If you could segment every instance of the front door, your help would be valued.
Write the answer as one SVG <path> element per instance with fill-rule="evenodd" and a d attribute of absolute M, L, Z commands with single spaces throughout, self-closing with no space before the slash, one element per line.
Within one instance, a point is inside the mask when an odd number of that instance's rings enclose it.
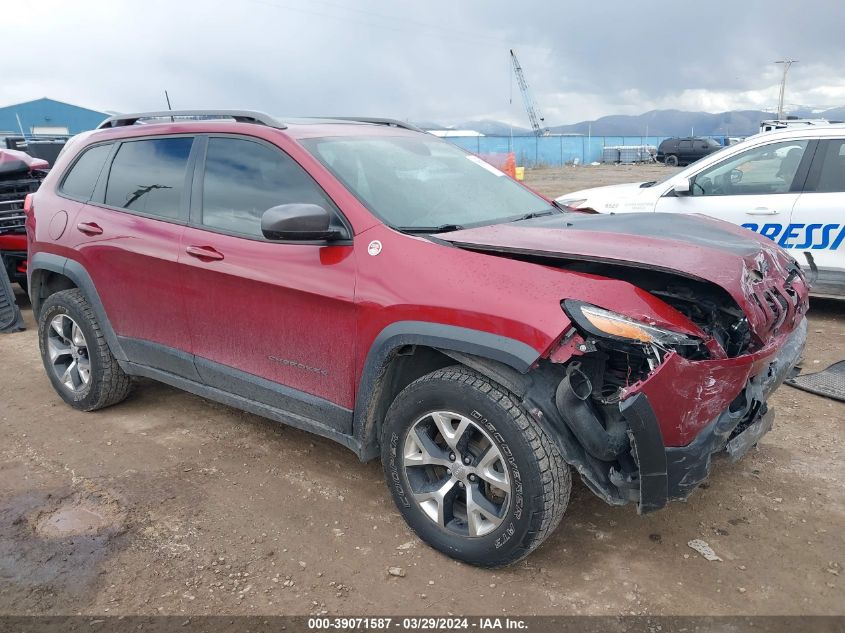
<path fill-rule="evenodd" d="M 354 300 L 355 270 L 351 232 L 326 194 L 291 157 L 267 142 L 243 137 L 211 136 L 207 140 L 204 160 L 197 164 L 202 173 L 193 192 L 192 224 L 183 235 L 180 259 L 184 272 L 186 302 L 196 365 L 208 385 L 311 418 L 322 416 L 321 422 L 345 432 L 351 431 L 351 417 L 329 413 L 334 405 L 351 411 L 353 403 L 354 344 L 356 328 Z M 273 242 L 265 239 L 259 227 L 264 210 L 285 203 L 316 203 L 335 213 L 337 225 L 350 239 L 334 244 Z"/>
<path fill-rule="evenodd" d="M 689 195 L 675 195 L 671 190 L 659 199 L 655 211 L 671 213 L 699 213 L 751 228 L 771 238 L 776 238 L 789 221 L 790 215 L 801 190 L 810 158 L 807 139 L 772 143 L 750 149 L 725 159 L 700 171 L 691 178 Z"/>

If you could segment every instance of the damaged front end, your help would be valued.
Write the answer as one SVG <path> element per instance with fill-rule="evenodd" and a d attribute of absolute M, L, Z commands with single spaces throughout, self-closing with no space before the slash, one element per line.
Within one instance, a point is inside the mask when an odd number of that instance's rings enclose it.
<path fill-rule="evenodd" d="M 520 393 L 529 411 L 554 435 L 565 460 L 576 468 L 589 488 L 612 505 L 636 502 L 641 513 L 656 510 L 672 499 L 685 499 L 708 475 L 712 456 L 723 452 L 737 460 L 771 427 L 772 415 L 766 404 L 769 394 L 786 378 L 799 359 L 805 343 L 809 285 L 797 262 L 774 244 L 749 231 L 704 216 L 649 213 L 613 215 L 561 214 L 517 222 L 462 230 L 443 236 L 459 248 L 561 270 L 561 307 L 570 320 L 560 339 L 548 348 L 528 377 L 529 385 Z"/>
<path fill-rule="evenodd" d="M 648 289 L 651 295 L 669 303 L 689 320 L 692 327 L 669 329 L 583 302 L 568 300 L 561 304 L 574 325 L 535 370 L 544 377 L 535 381 L 524 397 L 534 415 L 545 418 L 555 430 L 564 458 L 577 469 L 589 488 L 613 505 L 636 502 L 641 513 L 657 510 L 673 499 L 685 499 L 709 474 L 712 456 L 723 453 L 735 461 L 745 454 L 772 426 L 773 413 L 765 403 L 772 391 L 780 385 L 799 360 L 807 336 L 805 293 L 787 316 L 774 311 L 769 319 L 770 335 L 764 343 L 759 330 L 752 330 L 743 312 L 729 299 L 699 287 L 695 292 L 677 283 Z"/>

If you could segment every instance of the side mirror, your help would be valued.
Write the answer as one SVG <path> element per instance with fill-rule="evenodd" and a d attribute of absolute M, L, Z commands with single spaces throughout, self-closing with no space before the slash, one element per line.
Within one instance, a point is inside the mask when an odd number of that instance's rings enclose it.
<path fill-rule="evenodd" d="M 338 230 L 330 228 L 331 217 L 329 212 L 319 205 L 299 203 L 281 205 L 270 208 L 263 213 L 261 220 L 262 235 L 269 240 L 302 241 L 330 241 L 340 238 L 341 234 Z"/>
<path fill-rule="evenodd" d="M 677 181 L 673 184 L 672 189 L 673 193 L 677 196 L 685 196 L 690 194 L 691 188 L 690 181 L 687 177 Z"/>

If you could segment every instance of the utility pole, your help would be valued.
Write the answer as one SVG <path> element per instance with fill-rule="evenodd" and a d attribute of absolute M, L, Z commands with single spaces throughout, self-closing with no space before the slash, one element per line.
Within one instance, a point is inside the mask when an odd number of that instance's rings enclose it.
<path fill-rule="evenodd" d="M 783 72 L 779 96 L 777 120 L 783 120 L 783 113 L 785 89 L 787 74 L 791 65 L 798 62 L 798 60 L 785 59 L 776 61 L 773 63 L 783 65 Z"/>

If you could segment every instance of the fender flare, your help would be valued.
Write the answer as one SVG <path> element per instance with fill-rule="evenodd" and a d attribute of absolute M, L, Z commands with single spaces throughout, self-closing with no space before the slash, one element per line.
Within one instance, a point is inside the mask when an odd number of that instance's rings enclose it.
<path fill-rule="evenodd" d="M 378 436 L 379 420 L 375 419 L 378 400 L 374 396 L 386 369 L 396 351 L 405 346 L 416 345 L 431 347 L 486 374 L 484 367 L 504 366 L 511 375 L 526 374 L 541 354 L 525 342 L 500 335 L 462 327 L 422 321 L 399 321 L 384 328 L 374 340 L 367 355 L 359 384 L 353 416 L 353 437 L 359 448 L 359 456 L 364 462 L 379 455 Z M 479 361 L 471 365 L 463 360 L 471 356 Z"/>
<path fill-rule="evenodd" d="M 29 259 L 28 272 L 29 292 L 34 313 L 37 317 L 41 307 L 41 278 L 34 274 L 40 271 L 54 272 L 63 275 L 72 281 L 83 294 L 93 310 L 111 351 L 115 358 L 120 362 L 126 362 L 128 359 L 120 344 L 104 308 L 91 276 L 82 264 L 74 260 L 50 253 L 40 252 L 35 254 Z"/>

